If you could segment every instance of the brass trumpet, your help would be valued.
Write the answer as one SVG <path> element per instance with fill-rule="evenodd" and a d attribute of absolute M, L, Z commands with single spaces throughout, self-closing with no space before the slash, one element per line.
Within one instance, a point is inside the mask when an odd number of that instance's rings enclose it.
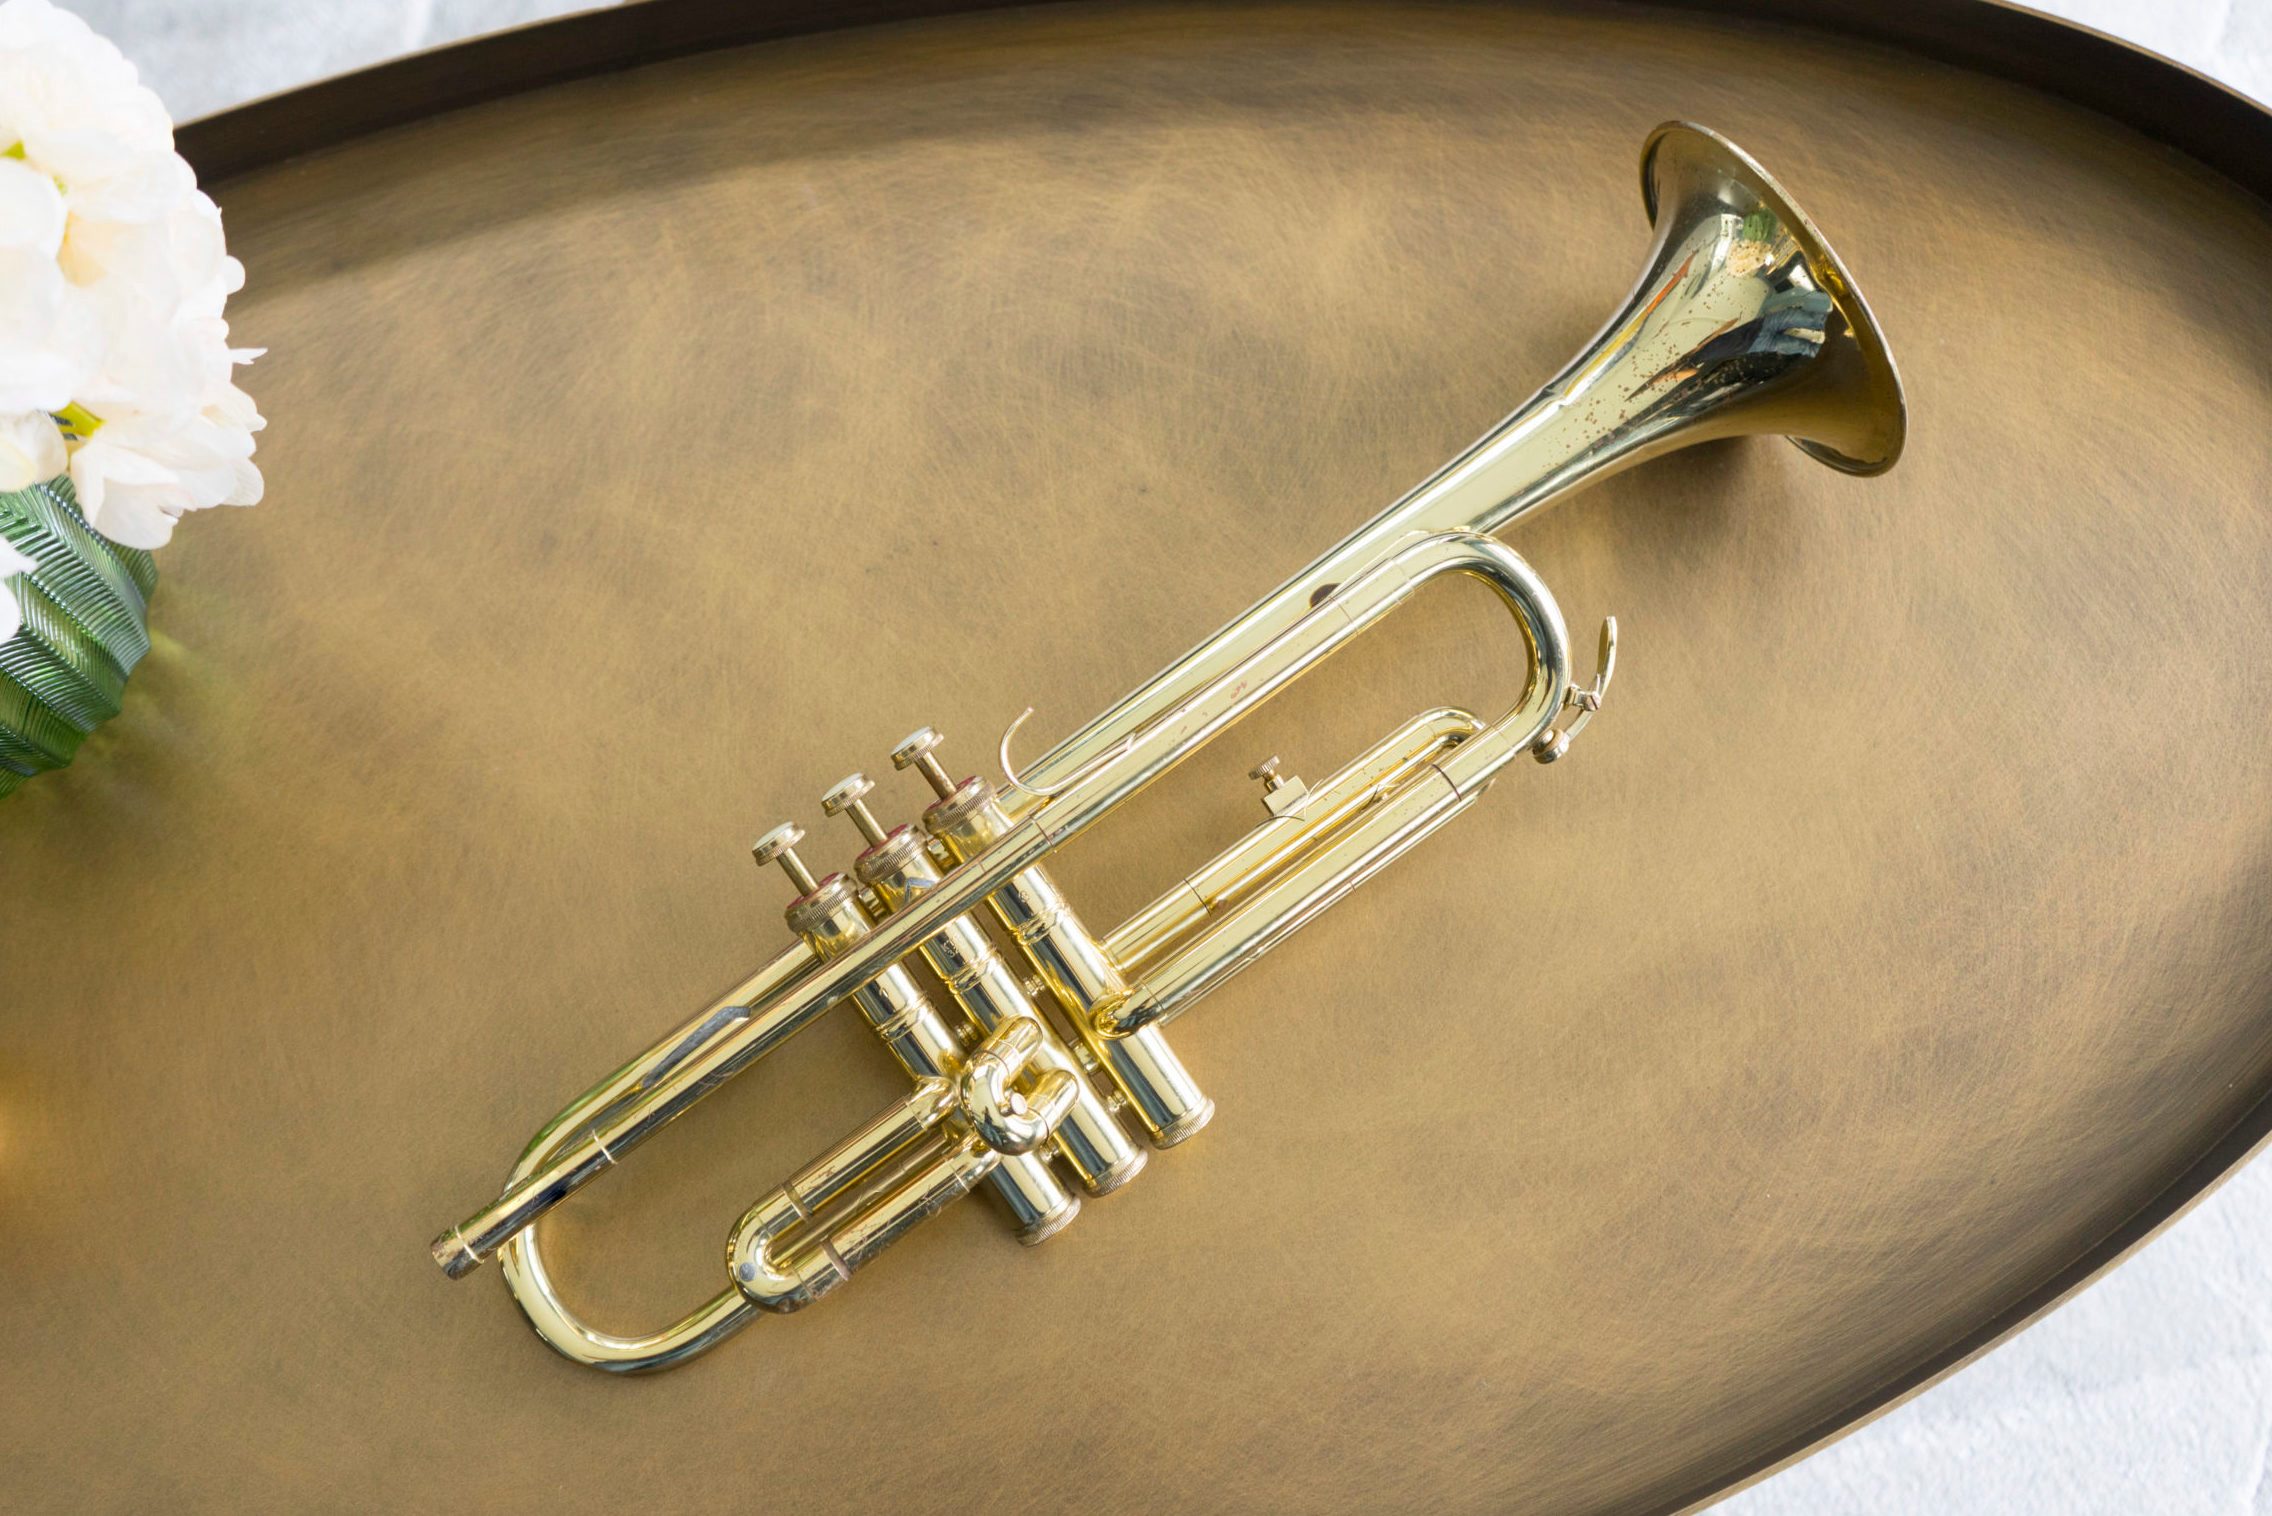
<path fill-rule="evenodd" d="M 1112 1192 L 1142 1170 L 1150 1147 L 1172 1147 L 1204 1127 L 1214 1108 L 1162 1037 L 1162 1026 L 1468 806 L 1517 757 L 1554 762 L 1600 709 L 1615 667 L 1615 622 L 1604 622 L 1593 681 L 1576 683 L 1563 613 L 1532 567 L 1491 535 L 1585 483 L 1689 443 L 1744 434 L 1784 434 L 1829 466 L 1860 475 L 1889 469 L 1902 449 L 1906 414 L 1897 370 L 1869 309 L 1835 254 L 1764 169 L 1717 133 L 1675 121 L 1646 139 L 1640 178 L 1656 237 L 1639 284 L 1597 337 L 1533 398 L 1397 503 L 1021 772 L 1002 737 L 1003 789 L 945 768 L 937 734 L 921 729 L 891 754 L 896 768 L 915 768 L 935 795 L 918 828 L 879 823 L 855 774 L 823 798 L 867 843 L 851 873 L 815 877 L 798 855 L 795 826 L 775 828 L 754 849 L 793 881 L 792 946 L 558 1113 L 524 1150 L 499 1198 L 434 1240 L 433 1257 L 454 1278 L 496 1256 L 511 1293 L 543 1340 L 574 1361 L 621 1373 L 665 1368 L 703 1351 L 765 1312 L 792 1312 L 823 1296 L 922 1220 L 975 1187 L 991 1188 L 1028 1244 L 1055 1234 L 1090 1196 Z M 1521 641 L 1529 679 L 1516 705 L 1490 721 L 1450 707 L 1422 712 L 1314 787 L 1261 766 L 1268 819 L 1110 934 L 1093 934 L 1047 873 L 1050 854 L 1442 574 L 1478 578 L 1499 596 Z M 848 998 L 912 1078 L 912 1089 L 749 1210 L 730 1233 L 724 1288 L 680 1321 L 642 1336 L 603 1334 L 568 1310 L 546 1270 L 534 1222 L 695 1101 Z M 951 1018 L 919 975 L 943 987 Z"/>

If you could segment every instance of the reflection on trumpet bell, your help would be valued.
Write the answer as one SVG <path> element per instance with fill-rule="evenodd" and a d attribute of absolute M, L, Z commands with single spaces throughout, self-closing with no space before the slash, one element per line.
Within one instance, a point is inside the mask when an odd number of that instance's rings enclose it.
<path fill-rule="evenodd" d="M 790 948 L 560 1112 L 524 1151 L 499 1198 L 434 1241 L 434 1258 L 454 1278 L 495 1256 L 514 1297 L 543 1340 L 575 1361 L 621 1373 L 662 1369 L 710 1348 L 763 1313 L 800 1310 L 959 1195 L 989 1188 L 1028 1243 L 1054 1235 L 1092 1198 L 1119 1190 L 1161 1149 L 1204 1128 L 1215 1109 L 1164 1039 L 1163 1025 L 1470 806 L 1518 758 L 1557 762 L 1603 707 L 1616 664 L 1616 623 L 1604 621 L 1593 679 L 1578 682 L 1562 611 L 1533 568 L 1490 534 L 1586 482 L 1687 443 L 1748 432 L 1786 433 L 1821 461 L 1854 474 L 1889 468 L 1903 445 L 1900 380 L 1867 306 L 1817 231 L 1757 164 L 1714 133 L 1674 122 L 1647 140 L 1641 174 L 1656 239 L 1634 293 L 1591 344 L 1524 406 L 1378 517 L 1025 769 L 1012 772 L 1004 736 L 1005 789 L 946 768 L 938 733 L 922 728 L 890 755 L 931 791 L 919 825 L 886 825 L 869 807 L 876 786 L 854 773 L 823 796 L 823 810 L 856 827 L 863 845 L 849 875 L 808 869 L 794 824 L 767 833 L 753 853 L 791 880 Z M 839 1004 L 852 1003 L 910 1079 L 912 1089 L 750 1209 L 730 1234 L 725 1288 L 676 1323 L 635 1337 L 594 1330 L 564 1304 L 545 1267 L 536 1224 L 551 1208 L 720 1084 Z M 1270 759 L 1256 768 L 1267 818 L 1109 934 L 1093 933 L 1048 871 L 1052 854 L 1439 578 L 1480 580 L 1508 614 L 1525 679 L 1513 705 L 1491 719 L 1448 706 L 1424 710 L 1313 786 Z"/>
<path fill-rule="evenodd" d="M 1618 330 L 1643 347 L 1628 372 L 1647 381 L 1617 425 L 1633 433 L 1639 456 L 1654 455 L 1656 441 L 1679 429 L 1709 424 L 1713 435 L 1781 434 L 1826 465 L 1854 474 L 1881 474 L 1897 463 L 1906 439 L 1906 407 L 1898 371 L 1868 304 L 1828 242 L 1762 167 L 1722 136 L 1687 123 L 1670 122 L 1653 131 L 1642 150 L 1641 178 L 1645 207 L 1660 237 Z M 1696 431 L 1672 445 L 1703 439 Z"/>

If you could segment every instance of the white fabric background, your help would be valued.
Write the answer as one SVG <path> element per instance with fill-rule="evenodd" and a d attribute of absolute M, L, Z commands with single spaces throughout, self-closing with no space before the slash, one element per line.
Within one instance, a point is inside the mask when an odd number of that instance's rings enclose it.
<path fill-rule="evenodd" d="M 1950 1516 L 2272 1516 L 2272 1272 L 2272 1159 L 2253 1165 L 2117 1272 L 1982 1361 L 1836 1445 L 1723 1506 L 1746 1516 L 1878 1516 L 1882 1513 L 1946 1513 Z M 180 119 L 420 47 L 583 7 L 581 0 L 60 0 L 121 44 Z M 2043 8 L 2155 49 L 2261 99 L 2272 100 L 2272 0 L 2047 0 Z"/>

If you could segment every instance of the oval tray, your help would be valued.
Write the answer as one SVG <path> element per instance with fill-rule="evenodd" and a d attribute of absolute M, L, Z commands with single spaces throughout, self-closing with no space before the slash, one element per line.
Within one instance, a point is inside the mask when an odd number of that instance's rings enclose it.
<path fill-rule="evenodd" d="M 1039 7 L 787 36 L 955 6 L 682 3 L 633 6 L 427 55 L 237 110 L 184 131 L 251 273 L 234 328 L 257 344 L 269 503 L 181 533 L 126 715 L 0 820 L 8 912 L 0 1331 L 34 1391 L 4 1397 L 13 1490 L 31 1506 L 504 1509 L 1668 1510 L 1708 1498 L 1853 1425 L 2048 1308 L 2208 1188 L 2264 1136 L 2272 1109 L 2272 748 L 2262 737 L 2272 678 L 2272 243 L 2264 114 L 2175 67 L 2029 14 L 1971 6 L 1782 6 L 1795 26 L 1682 7 Z M 445 1284 L 423 1244 L 492 1189 L 538 1122 L 780 942 L 779 895 L 742 843 L 926 721 L 972 766 L 1021 706 L 1062 733 L 1365 518 L 1549 376 L 1623 294 L 1646 240 L 1633 157 L 1667 116 L 1714 124 L 1774 168 L 1842 251 L 1889 331 L 1911 387 L 1910 453 L 1884 480 L 1841 478 L 1768 441 L 1711 446 L 1627 473 L 1514 535 L 1579 625 L 1624 618 L 1619 688 L 1571 762 L 1526 774 L 1172 1031 L 1222 1114 L 1043 1249 L 1019 1250 L 984 1206 L 956 1207 L 824 1307 L 635 1385 L 575 1370 L 538 1347 L 492 1282 Z M 731 1218 L 893 1087 L 863 1029 L 833 1018 L 671 1130 L 554 1223 L 556 1267 L 599 1323 L 641 1328 L 711 1291 Z M 1511 678 L 1487 604 L 1431 595 L 1065 858 L 1062 875 L 1094 921 L 1111 923 L 1256 815 L 1245 768 L 1272 751 L 1314 776 L 1420 705 L 1487 700 Z"/>

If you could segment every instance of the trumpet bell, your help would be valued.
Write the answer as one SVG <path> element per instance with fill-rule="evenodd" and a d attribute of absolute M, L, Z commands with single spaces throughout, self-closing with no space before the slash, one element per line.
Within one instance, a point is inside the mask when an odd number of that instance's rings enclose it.
<path fill-rule="evenodd" d="M 1196 689 L 1281 633 L 1324 596 L 1416 535 L 1458 532 L 1495 535 L 1585 486 L 1694 443 L 1751 435 L 1788 435 L 1809 455 L 1847 473 L 1881 474 L 1898 460 L 1906 430 L 1902 384 L 1878 324 L 1842 263 L 1774 179 L 1742 150 L 1708 129 L 1675 120 L 1651 133 L 1640 156 L 1644 199 L 1656 231 L 1642 274 L 1615 314 L 1556 376 L 1458 455 L 1225 627 L 1026 766 L 1021 783 L 1032 793 L 1052 793 Z"/>
<path fill-rule="evenodd" d="M 1686 390 L 1661 401 L 1690 442 L 1704 435 L 1783 433 L 1807 454 L 1836 469 L 1858 475 L 1882 474 L 1898 461 L 1907 433 L 1902 383 L 1888 345 L 1861 291 L 1823 235 L 1764 168 L 1728 139 L 1704 127 L 1677 120 L 1658 126 L 1644 144 L 1639 168 L 1646 211 L 1659 236 L 1623 320 L 1659 301 L 1687 299 L 1729 280 L 1759 284 L 1755 310 L 1701 340 L 1687 356 Z"/>

